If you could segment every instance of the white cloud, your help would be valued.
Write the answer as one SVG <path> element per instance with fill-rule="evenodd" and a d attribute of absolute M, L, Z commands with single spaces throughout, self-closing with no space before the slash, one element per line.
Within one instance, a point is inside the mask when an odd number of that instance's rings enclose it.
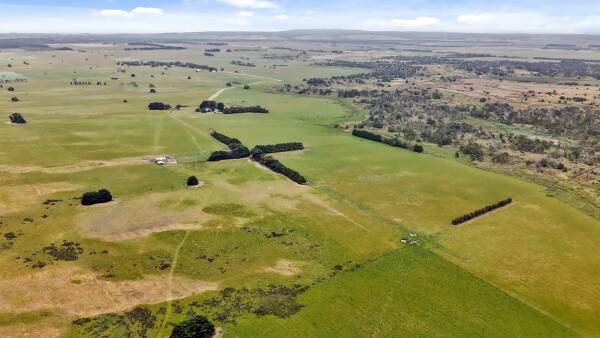
<path fill-rule="evenodd" d="M 241 17 L 251 17 L 255 15 L 256 14 L 252 11 L 240 11 L 236 13 L 236 16 Z"/>
<path fill-rule="evenodd" d="M 102 16 L 111 17 L 125 17 L 130 15 L 130 13 L 126 11 L 122 10 L 106 9 L 98 11 L 98 15 Z"/>
<path fill-rule="evenodd" d="M 97 12 L 97 15 L 107 17 L 116 17 L 114 18 L 123 17 L 130 17 L 148 15 L 160 15 L 165 14 L 163 10 L 159 8 L 149 7 L 137 7 L 130 11 L 127 11 L 119 9 L 104 9 Z"/>
<path fill-rule="evenodd" d="M 287 15 L 283 14 L 278 14 L 280 15 L 276 15 L 275 18 L 277 20 L 287 20 L 290 18 Z"/>
<path fill-rule="evenodd" d="M 427 27 L 436 25 L 440 23 L 440 19 L 435 17 L 421 16 L 412 19 L 394 19 L 390 21 L 390 26 L 397 28 L 408 29 L 413 29 Z"/>
<path fill-rule="evenodd" d="M 165 12 L 162 9 L 153 7 L 135 7 L 131 12 L 131 14 L 154 15 L 161 15 Z"/>
<path fill-rule="evenodd" d="M 488 13 L 485 13 L 481 14 L 469 14 L 459 15 L 457 18 L 457 22 L 464 24 L 484 24 L 492 22 L 495 18 L 496 17 L 492 14 Z"/>
<path fill-rule="evenodd" d="M 267 9 L 276 9 L 280 7 L 277 4 L 271 1 L 261 0 L 218 0 L 224 3 L 230 4 L 230 5 L 242 8 Z"/>

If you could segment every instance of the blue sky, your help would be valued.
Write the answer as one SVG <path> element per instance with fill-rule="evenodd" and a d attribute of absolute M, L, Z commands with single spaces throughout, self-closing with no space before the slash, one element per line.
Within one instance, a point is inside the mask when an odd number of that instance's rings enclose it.
<path fill-rule="evenodd" d="M 33 0 L 0 0 L 0 32 L 119 33 L 181 32 L 226 30 L 235 31 L 263 30 L 267 31 L 308 28 L 333 28 L 375 30 L 476 32 L 509 33 L 517 32 L 534 33 L 589 33 L 600 34 L 600 0 L 575 0 L 569 1 L 547 0 L 489 0 L 485 1 L 463 0 L 384 0 L 376 1 L 354 0 L 331 0 L 327 1 L 305 0 L 148 0 L 90 0 L 86 1 L 64 0 L 51 1 Z"/>

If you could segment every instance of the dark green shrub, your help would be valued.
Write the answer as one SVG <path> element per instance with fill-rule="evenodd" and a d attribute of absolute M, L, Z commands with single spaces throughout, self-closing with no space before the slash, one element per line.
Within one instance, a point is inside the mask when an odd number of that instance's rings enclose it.
<path fill-rule="evenodd" d="M 200 315 L 194 315 L 194 316 L 174 326 L 174 327 L 170 336 L 172 338 L 208 338 L 212 337 L 216 333 L 215 328 L 213 324 L 205 317 Z"/>
<path fill-rule="evenodd" d="M 109 191 L 105 189 L 102 189 L 96 192 L 88 192 L 84 193 L 81 199 L 81 204 L 85 206 L 87 206 L 102 203 L 106 203 L 112 201 L 113 197 Z"/>
<path fill-rule="evenodd" d="M 190 176 L 187 180 L 187 186 L 193 187 L 191 186 L 196 186 L 200 183 L 199 182 L 196 176 Z"/>

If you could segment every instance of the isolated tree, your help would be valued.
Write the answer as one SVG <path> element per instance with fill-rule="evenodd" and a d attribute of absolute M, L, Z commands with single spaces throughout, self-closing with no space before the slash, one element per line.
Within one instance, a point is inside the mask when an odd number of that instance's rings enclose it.
<path fill-rule="evenodd" d="M 148 109 L 151 110 L 167 110 L 171 108 L 171 105 L 160 102 L 153 102 L 148 105 Z"/>
<path fill-rule="evenodd" d="M 246 84 L 247 85 L 244 85 L 243 89 L 247 90 L 250 89 L 250 86 Z"/>
<path fill-rule="evenodd" d="M 15 88 L 13 87 L 8 87 L 7 90 L 13 92 L 15 91 Z"/>
<path fill-rule="evenodd" d="M 215 328 L 213 324 L 205 317 L 200 315 L 195 315 L 190 318 L 174 326 L 174 327 L 170 336 L 172 338 L 208 338 L 212 337 L 215 333 Z"/>
<path fill-rule="evenodd" d="M 113 199 L 112 195 L 108 190 L 104 189 L 100 189 L 99 191 L 95 192 L 88 192 L 84 193 L 81 199 L 81 204 L 85 206 L 87 206 L 102 203 L 106 203 L 112 201 Z"/>
<path fill-rule="evenodd" d="M 17 97 L 12 97 L 11 100 L 11 102 L 18 102 L 21 100 Z"/>
<path fill-rule="evenodd" d="M 24 124 L 28 123 L 26 121 L 20 113 L 14 113 L 9 116 L 9 118 L 10 122 L 16 124 Z"/>
<path fill-rule="evenodd" d="M 187 186 L 196 186 L 200 183 L 199 182 L 196 176 L 190 176 L 187 180 Z"/>
<path fill-rule="evenodd" d="M 413 151 L 418 153 L 422 153 L 424 149 L 423 148 L 421 145 L 417 144 L 415 144 L 413 148 Z"/>

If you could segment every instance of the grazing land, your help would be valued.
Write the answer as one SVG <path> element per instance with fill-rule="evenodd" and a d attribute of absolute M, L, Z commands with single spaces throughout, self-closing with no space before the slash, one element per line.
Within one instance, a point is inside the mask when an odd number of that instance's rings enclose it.
<path fill-rule="evenodd" d="M 456 35 L 451 46 L 440 37 L 419 34 L 306 32 L 246 38 L 225 33 L 122 37 L 88 37 L 90 43 L 63 42 L 34 50 L 23 48 L 0 49 L 0 112 L 7 123 L 0 124 L 0 327 L 1 337 L 168 337 L 175 326 L 197 315 L 205 316 L 223 337 L 425 336 L 560 337 L 600 335 L 600 217 L 599 164 L 600 50 L 591 48 L 597 37 L 577 37 L 578 53 L 547 47 L 564 42 L 565 36 L 496 37 Z M 199 109 L 203 101 L 223 102 L 222 107 L 261 108 L 260 113 L 229 114 L 217 109 Z M 106 189 L 112 197 L 103 203 L 82 206 L 82 195 Z M 451 221 L 510 198 L 512 203 L 472 216 L 454 227 Z M 297 174 L 264 165 L 266 157 Z M 12 113 L 19 113 L 28 123 L 9 123 Z M 192 175 L 200 182 L 191 190 L 186 183 Z M 147 109 L 152 102 L 164 103 L 160 110 Z M 215 153 L 228 155 L 218 161 L 208 161 Z M 215 131 L 228 137 L 215 139 Z"/>

